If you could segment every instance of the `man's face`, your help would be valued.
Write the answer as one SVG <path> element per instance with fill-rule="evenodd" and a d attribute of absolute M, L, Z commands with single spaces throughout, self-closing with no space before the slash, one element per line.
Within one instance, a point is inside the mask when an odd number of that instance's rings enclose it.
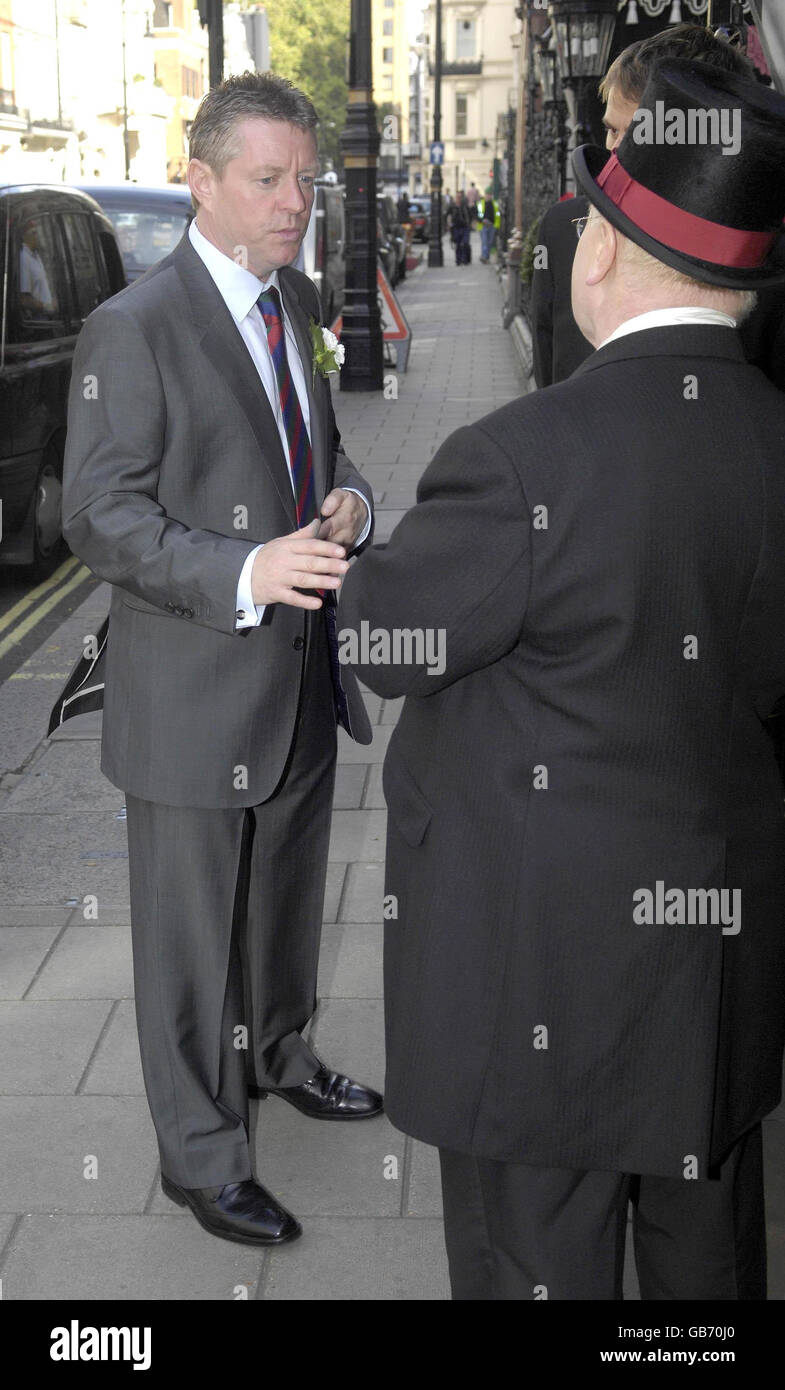
<path fill-rule="evenodd" d="M 314 198 L 314 182 L 319 166 L 314 134 L 283 122 L 253 117 L 238 123 L 236 134 L 241 143 L 239 153 L 227 163 L 221 178 L 202 162 L 193 159 L 189 167 L 189 182 L 200 204 L 196 220 L 200 228 L 226 254 L 240 262 L 239 248 L 245 248 L 247 268 L 264 279 L 274 270 L 294 262 L 307 227 Z"/>
<path fill-rule="evenodd" d="M 630 124 L 638 105 L 637 101 L 632 101 L 621 95 L 617 88 L 613 87 L 610 91 L 606 105 L 603 123 L 606 133 L 605 145 L 609 151 L 615 150 L 620 143 Z"/>

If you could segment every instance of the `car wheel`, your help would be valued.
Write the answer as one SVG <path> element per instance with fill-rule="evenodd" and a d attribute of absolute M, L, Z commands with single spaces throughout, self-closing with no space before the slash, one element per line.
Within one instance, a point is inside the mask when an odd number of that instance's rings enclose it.
<path fill-rule="evenodd" d="M 34 504 L 32 542 L 33 546 L 32 573 L 36 578 L 44 578 L 53 572 L 62 557 L 64 546 L 62 531 L 62 484 L 56 459 L 52 451 L 47 451 L 44 456 L 36 482 Z"/>

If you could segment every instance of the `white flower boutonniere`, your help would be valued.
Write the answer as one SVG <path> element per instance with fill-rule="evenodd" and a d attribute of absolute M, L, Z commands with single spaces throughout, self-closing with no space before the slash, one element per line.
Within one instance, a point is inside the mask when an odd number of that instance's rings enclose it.
<path fill-rule="evenodd" d="M 331 331 L 311 319 L 310 328 L 313 347 L 312 384 L 314 384 L 317 370 L 324 377 L 339 372 L 345 358 L 345 347 Z"/>

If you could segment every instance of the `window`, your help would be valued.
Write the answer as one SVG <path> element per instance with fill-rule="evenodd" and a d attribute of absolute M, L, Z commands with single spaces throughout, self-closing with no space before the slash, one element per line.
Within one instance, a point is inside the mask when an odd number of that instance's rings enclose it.
<path fill-rule="evenodd" d="M 103 296 L 90 224 L 89 216 L 67 213 L 61 217 L 72 273 L 72 282 L 74 287 L 76 317 L 83 319 L 97 306 Z"/>
<path fill-rule="evenodd" d="M 65 316 L 67 309 L 61 273 L 63 254 L 56 227 L 51 217 L 33 216 L 20 222 L 16 230 L 17 280 L 15 302 L 12 291 L 12 311 L 17 308 L 9 337 L 12 342 L 38 342 L 66 336 Z"/>
<path fill-rule="evenodd" d="M 196 98 L 200 95 L 200 74 L 195 70 L 182 65 L 182 89 L 184 94 L 189 97 Z"/>
<path fill-rule="evenodd" d="M 169 209 L 162 207 L 157 211 L 114 206 L 105 202 L 105 209 L 115 228 L 126 273 L 130 279 L 136 277 L 174 250 L 182 236 L 190 220 L 187 209 Z"/>
<path fill-rule="evenodd" d="M 388 47 L 383 49 L 383 63 L 393 63 L 393 47 Z"/>
<path fill-rule="evenodd" d="M 384 0 L 384 8 L 393 8 L 394 6 L 395 0 Z"/>
<path fill-rule="evenodd" d="M 393 32 L 393 19 L 385 19 L 383 22 L 383 36 L 392 36 Z"/>
<path fill-rule="evenodd" d="M 456 60 L 462 60 L 473 59 L 476 55 L 476 22 L 472 20 L 459 19 L 456 23 Z"/>
<path fill-rule="evenodd" d="M 393 83 L 392 74 L 385 74 L 382 78 L 382 90 L 392 90 Z"/>
<path fill-rule="evenodd" d="M 456 93 L 455 122 L 455 136 L 467 136 L 468 118 L 468 94 Z"/>

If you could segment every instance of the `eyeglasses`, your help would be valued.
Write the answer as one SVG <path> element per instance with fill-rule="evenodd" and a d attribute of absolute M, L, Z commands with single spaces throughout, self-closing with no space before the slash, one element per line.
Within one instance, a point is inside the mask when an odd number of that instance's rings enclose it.
<path fill-rule="evenodd" d="M 577 239 L 578 237 L 579 240 L 582 234 L 590 220 L 590 213 L 579 218 L 571 219 L 573 225 L 575 226 Z"/>

